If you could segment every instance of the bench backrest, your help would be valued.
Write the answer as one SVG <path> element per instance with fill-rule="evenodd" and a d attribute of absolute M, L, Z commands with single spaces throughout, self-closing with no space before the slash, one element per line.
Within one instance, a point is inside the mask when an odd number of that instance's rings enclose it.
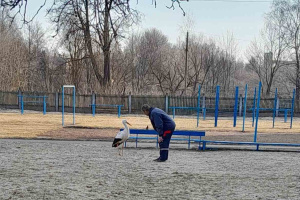
<path fill-rule="evenodd" d="M 174 135 L 178 135 L 195 136 L 205 136 L 205 131 L 184 131 L 180 130 L 176 131 L 176 129 L 173 134 Z M 154 130 L 138 129 L 130 129 L 130 134 L 136 134 L 153 135 L 157 135 L 158 133 Z M 124 129 L 120 129 L 121 131 Z"/>

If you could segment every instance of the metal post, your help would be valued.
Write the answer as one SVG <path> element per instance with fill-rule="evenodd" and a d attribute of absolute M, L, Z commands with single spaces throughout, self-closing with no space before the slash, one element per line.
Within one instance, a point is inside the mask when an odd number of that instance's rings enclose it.
<path fill-rule="evenodd" d="M 73 90 L 73 125 L 75 125 L 75 112 L 76 100 L 75 87 L 74 85 Z"/>
<path fill-rule="evenodd" d="M 292 128 L 293 119 L 294 111 L 295 96 L 295 88 L 293 91 L 292 105 L 291 112 L 291 119 L 290 128 Z"/>
<path fill-rule="evenodd" d="M 43 96 L 43 113 L 45 116 L 46 112 L 46 96 Z"/>
<path fill-rule="evenodd" d="M 288 110 L 286 109 L 284 109 L 284 123 L 288 122 L 287 121 L 287 118 Z"/>
<path fill-rule="evenodd" d="M 20 96 L 21 100 L 21 113 L 23 116 L 24 112 L 24 108 L 23 95 Z"/>
<path fill-rule="evenodd" d="M 169 102 L 168 98 L 169 100 L 168 93 L 166 93 L 165 100 L 165 112 L 168 113 L 169 108 L 169 104 L 168 106 Z"/>
<path fill-rule="evenodd" d="M 242 114 L 243 104 L 243 99 L 242 94 L 240 94 L 239 103 L 239 115 L 241 118 Z"/>
<path fill-rule="evenodd" d="M 277 98 L 277 102 L 276 111 L 276 117 L 278 117 L 280 104 L 280 100 L 278 96 Z"/>
<path fill-rule="evenodd" d="M 275 91 L 274 101 L 273 116 L 273 127 L 274 129 L 275 121 L 276 114 L 277 100 L 277 90 L 278 92 L 277 87 Z"/>
<path fill-rule="evenodd" d="M 57 91 L 55 94 L 55 111 L 58 112 L 59 110 L 59 94 Z"/>
<path fill-rule="evenodd" d="M 75 111 L 76 101 L 76 97 L 75 86 L 73 85 L 64 85 L 62 88 L 62 126 L 64 126 L 64 88 L 66 87 L 73 88 L 73 125 L 75 125 Z"/>
<path fill-rule="evenodd" d="M 235 97 L 234 112 L 234 118 L 233 127 L 236 127 L 237 116 L 238 102 L 238 98 L 239 88 L 237 85 L 235 93 Z"/>
<path fill-rule="evenodd" d="M 245 120 L 247 108 L 247 91 L 248 85 L 246 84 L 245 88 L 244 103 L 243 118 L 243 128 L 242 130 L 244 133 L 245 129 Z"/>
<path fill-rule="evenodd" d="M 128 113 L 131 114 L 132 106 L 132 99 L 131 92 L 129 92 L 128 101 Z"/>
<path fill-rule="evenodd" d="M 121 105 L 118 105 L 118 118 L 120 118 L 121 112 Z"/>
<path fill-rule="evenodd" d="M 94 118 L 95 116 L 95 109 L 96 105 L 94 104 L 92 104 L 92 112 Z"/>
<path fill-rule="evenodd" d="M 91 106 L 93 117 L 95 116 L 95 109 L 96 99 L 94 91 L 92 91 L 92 95 L 91 99 L 92 97 L 91 101 L 92 107 Z"/>
<path fill-rule="evenodd" d="M 20 97 L 22 94 L 21 90 L 20 89 L 19 87 L 18 94 L 18 108 L 21 109 L 21 106 Z"/>
<path fill-rule="evenodd" d="M 220 86 L 218 86 L 216 87 L 216 91 L 215 106 L 215 127 L 217 127 L 218 116 L 219 102 L 219 94 Z"/>
<path fill-rule="evenodd" d="M 256 88 L 255 88 L 253 101 L 252 116 L 252 128 L 254 125 L 255 112 L 256 106 Z"/>
<path fill-rule="evenodd" d="M 200 108 L 201 110 L 200 105 L 200 100 L 201 90 L 201 86 L 199 83 L 198 90 L 197 107 L 197 127 L 199 126 L 199 122 Z"/>
<path fill-rule="evenodd" d="M 205 120 L 206 116 L 206 106 L 205 101 L 206 97 L 205 99 L 205 94 L 203 94 L 203 98 L 202 107 L 203 111 L 202 109 L 203 115 L 203 120 Z"/>
<path fill-rule="evenodd" d="M 256 115 L 255 131 L 254 136 L 254 142 L 258 141 L 257 140 L 257 133 L 258 125 L 259 111 L 260 103 L 261 89 L 262 85 L 260 81 L 259 83 L 259 87 L 258 92 L 257 102 Z"/>

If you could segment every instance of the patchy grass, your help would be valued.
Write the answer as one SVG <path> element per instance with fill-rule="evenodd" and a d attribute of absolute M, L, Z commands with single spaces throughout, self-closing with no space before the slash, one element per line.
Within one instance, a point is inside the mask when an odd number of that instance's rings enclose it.
<path fill-rule="evenodd" d="M 61 113 L 48 113 L 44 115 L 41 113 L 26 113 L 23 115 L 16 113 L 0 113 L 0 122 L 1 126 L 0 133 L 0 138 L 35 138 L 48 132 L 62 131 L 62 118 Z M 208 118 L 204 121 L 200 119 L 199 127 L 196 127 L 196 117 L 180 117 L 178 116 L 174 119 L 177 125 L 176 130 L 203 130 L 207 132 L 207 135 L 223 135 L 246 134 L 253 134 L 254 130 L 252 126 L 252 119 L 247 117 L 245 127 L 246 133 L 241 132 L 242 128 L 242 118 L 238 119 L 236 127 L 233 127 L 233 118 L 219 118 L 218 123 L 218 127 L 214 127 L 214 118 Z M 141 115 L 122 115 L 120 119 L 115 115 L 97 115 L 94 117 L 90 114 L 77 114 L 75 119 L 76 123 L 75 127 L 78 126 L 105 129 L 118 129 L 123 127 L 122 120 L 125 119 L 132 124 L 132 128 L 145 128 L 147 125 L 152 128 L 150 121 L 147 116 Z M 293 129 L 290 129 L 290 123 L 284 123 L 282 118 L 276 118 L 275 128 L 272 128 L 272 118 L 261 118 L 259 121 L 258 133 L 263 134 L 272 134 L 276 133 L 287 134 L 300 134 L 300 122 L 299 118 L 295 118 L 293 125 Z M 65 126 L 72 126 L 72 122 L 73 118 L 72 114 L 65 114 Z"/>

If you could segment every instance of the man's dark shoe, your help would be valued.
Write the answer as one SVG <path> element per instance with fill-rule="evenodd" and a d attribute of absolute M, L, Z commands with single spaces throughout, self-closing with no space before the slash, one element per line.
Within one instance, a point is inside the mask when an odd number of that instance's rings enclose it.
<path fill-rule="evenodd" d="M 161 159 L 159 158 L 155 159 L 152 161 L 157 161 Z"/>
<path fill-rule="evenodd" d="M 156 159 L 153 161 L 160 162 L 165 162 L 167 160 Z"/>

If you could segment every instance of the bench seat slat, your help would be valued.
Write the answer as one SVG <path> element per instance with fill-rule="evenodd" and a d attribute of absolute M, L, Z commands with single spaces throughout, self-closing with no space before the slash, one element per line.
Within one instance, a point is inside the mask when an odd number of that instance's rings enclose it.
<path fill-rule="evenodd" d="M 177 135 L 194 136 L 205 136 L 205 131 L 187 131 L 175 130 L 173 133 L 173 135 Z M 154 130 L 135 129 L 130 129 L 130 134 L 134 134 L 149 135 L 157 135 L 158 133 Z M 120 129 L 121 131 L 124 129 Z"/>
<path fill-rule="evenodd" d="M 130 136 L 129 139 L 129 140 L 132 139 L 155 139 L 156 141 L 157 137 L 134 137 Z"/>
<path fill-rule="evenodd" d="M 142 139 L 157 140 L 157 137 L 134 137 L 130 136 L 129 139 L 129 140 L 133 140 L 138 139 L 138 140 Z M 189 141 L 189 139 L 187 138 L 171 138 L 171 140 L 185 141 Z M 190 139 L 190 141 L 198 142 L 201 140 L 197 139 L 199 140 L 195 139 Z"/>

